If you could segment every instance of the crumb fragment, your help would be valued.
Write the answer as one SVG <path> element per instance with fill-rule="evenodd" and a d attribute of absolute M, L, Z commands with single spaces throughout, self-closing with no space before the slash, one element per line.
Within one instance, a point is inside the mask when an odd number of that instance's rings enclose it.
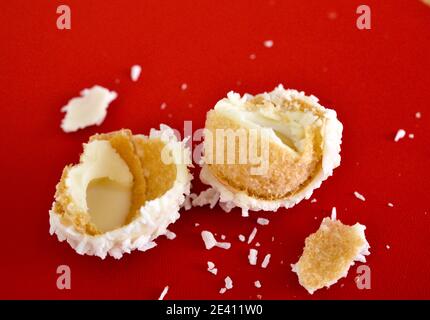
<path fill-rule="evenodd" d="M 66 114 L 62 121 L 61 126 L 64 132 L 74 132 L 92 125 L 100 125 L 104 120 L 107 114 L 107 109 L 110 103 L 117 98 L 117 93 L 109 90 L 97 85 L 89 89 L 82 90 L 79 97 L 72 98 L 60 111 L 67 113 Z"/>
<path fill-rule="evenodd" d="M 159 300 L 164 300 L 164 298 L 166 295 L 169 289 L 169 286 L 165 286 L 163 290 L 158 299 Z"/>
<path fill-rule="evenodd" d="M 358 199 L 362 201 L 365 201 L 366 200 L 364 196 L 358 192 L 356 191 L 354 191 L 354 196 Z"/>
<path fill-rule="evenodd" d="M 135 82 L 139 79 L 142 69 L 140 65 L 134 65 L 131 67 L 131 71 L 130 75 L 133 82 Z"/>
<path fill-rule="evenodd" d="M 370 247 L 364 235 L 365 226 L 358 223 L 352 226 L 344 225 L 338 220 L 333 220 L 329 218 L 324 218 L 319 229 L 317 231 L 306 238 L 303 253 L 298 262 L 292 265 L 292 271 L 297 273 L 300 284 L 311 294 L 315 291 L 324 287 L 329 287 L 347 275 L 349 268 L 354 265 L 355 261 L 366 262 L 365 256 L 370 254 L 368 250 Z"/>
<path fill-rule="evenodd" d="M 396 142 L 400 141 L 399 140 L 404 138 L 406 134 L 406 131 L 403 129 L 399 129 L 396 134 L 394 140 Z"/>
<path fill-rule="evenodd" d="M 268 225 L 270 221 L 268 219 L 264 218 L 258 218 L 257 221 L 257 223 L 264 226 L 264 225 Z"/>

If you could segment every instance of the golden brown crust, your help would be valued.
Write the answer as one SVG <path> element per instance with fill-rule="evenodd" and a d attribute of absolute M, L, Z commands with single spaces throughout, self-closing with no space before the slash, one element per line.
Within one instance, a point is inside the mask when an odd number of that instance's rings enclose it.
<path fill-rule="evenodd" d="M 143 173 L 147 184 L 146 193 L 145 197 L 147 201 L 152 200 L 159 197 L 171 188 L 172 188 L 176 175 L 176 168 L 175 164 L 164 164 L 161 157 L 161 153 L 166 144 L 159 139 L 151 139 L 139 137 L 133 137 L 133 142 L 137 150 L 137 154 L 144 169 Z"/>

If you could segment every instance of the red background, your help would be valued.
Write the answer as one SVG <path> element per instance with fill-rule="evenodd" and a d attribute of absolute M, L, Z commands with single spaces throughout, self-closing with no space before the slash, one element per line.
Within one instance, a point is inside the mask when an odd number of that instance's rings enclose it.
<path fill-rule="evenodd" d="M 430 298 L 429 211 L 429 161 L 430 35 L 430 8 L 419 1 L 366 1 L 372 10 L 372 29 L 361 31 L 356 28 L 356 9 L 363 1 L 283 1 L 279 0 L 251 1 L 67 1 L 72 13 L 72 30 L 58 30 L 56 9 L 63 1 L 11 1 L 2 3 L 0 37 L 1 219 L 0 298 L 103 298 L 157 299 L 165 284 L 171 286 L 166 299 L 254 299 L 260 293 L 263 299 Z M 206 111 L 230 90 L 254 93 L 271 90 L 279 83 L 317 95 L 322 104 L 336 109 L 345 127 L 342 148 L 342 164 L 314 195 L 318 203 L 303 202 L 289 210 L 280 210 L 276 213 L 254 213 L 247 219 L 241 217 L 238 208 L 228 214 L 219 209 L 197 208 L 183 213 L 181 219 L 170 228 L 178 235 L 175 240 L 159 239 L 157 248 L 144 253 L 134 252 L 118 261 L 78 255 L 65 243 L 60 243 L 48 234 L 48 211 L 52 203 L 55 186 L 65 165 L 77 161 L 82 145 L 92 134 L 127 127 L 138 133 L 146 133 L 161 122 L 182 130 L 184 120 L 192 120 L 195 130 L 203 125 Z M 332 206 L 338 207 L 338 216 L 344 223 L 365 223 L 372 253 L 368 259 L 372 277 L 371 290 L 358 290 L 354 282 L 356 266 L 351 269 L 348 276 L 328 290 L 323 289 L 310 296 L 299 284 L 289 265 L 296 262 L 302 251 L 305 237 L 317 229 L 323 217 L 329 215 Z M 66 135 L 60 128 L 61 107 L 81 90 L 96 83 L 118 92 L 119 96 L 110 106 L 108 116 L 102 125 Z M 269 226 L 259 226 L 256 241 L 261 242 L 260 257 L 269 252 L 273 257 L 267 269 L 250 266 L 247 259 L 249 246 L 237 240 L 238 233 L 249 235 L 258 216 L 270 218 Z M 200 235 L 203 229 L 226 235 L 233 249 L 205 251 Z M 72 290 L 58 290 L 56 268 L 62 264 L 70 265 L 72 273 Z M 135 84 L 129 79 L 129 67 L 136 63 L 143 67 L 141 79 Z M 395 144 L 393 138 L 399 127 L 415 135 L 415 139 L 406 138 Z M 234 288 L 222 296 L 218 292 L 228 274 L 234 280 Z M 214 261 L 220 273 L 215 277 L 206 271 L 206 260 Z M 195 170 L 194 192 L 203 190 Z M 366 196 L 363 203 L 352 195 L 355 189 Z M 273 48 L 264 48 L 263 40 L 274 40 Z M 252 285 L 258 278 L 264 286 L 259 290 Z M 181 83 L 188 83 L 188 90 L 180 90 Z M 166 110 L 159 110 L 162 102 L 168 103 Z M 417 111 L 422 112 L 422 119 L 414 119 Z"/>

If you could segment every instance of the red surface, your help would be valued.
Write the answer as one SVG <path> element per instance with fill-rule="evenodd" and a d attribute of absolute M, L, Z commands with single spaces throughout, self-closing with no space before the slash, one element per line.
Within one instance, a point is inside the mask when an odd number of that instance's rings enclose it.
<path fill-rule="evenodd" d="M 430 8 L 418 1 L 365 1 L 372 8 L 372 30 L 360 31 L 356 28 L 356 9 L 363 1 L 178 1 L 66 1 L 72 11 L 72 31 L 56 30 L 56 1 L 12 1 L 3 3 L 0 13 L 1 200 L 2 217 L 0 279 L 0 298 L 113 298 L 156 299 L 165 285 L 170 285 L 167 299 L 249 299 L 261 294 L 263 299 L 430 298 L 429 211 L 429 164 L 430 34 Z M 57 181 L 65 164 L 77 162 L 82 143 L 92 134 L 126 127 L 145 134 L 162 122 L 181 130 L 184 120 L 192 120 L 194 128 L 200 128 L 209 109 L 230 90 L 255 93 L 273 89 L 279 83 L 317 95 L 323 104 L 336 109 L 345 128 L 342 149 L 342 164 L 314 195 L 318 203 L 305 201 L 291 209 L 268 214 L 257 213 L 244 220 L 237 209 L 228 214 L 219 209 L 198 208 L 183 213 L 182 218 L 170 229 L 179 235 L 172 241 L 160 238 L 158 247 L 145 253 L 135 252 L 118 261 L 78 255 L 65 243 L 60 243 L 48 234 L 48 214 Z M 358 290 L 355 285 L 356 265 L 347 277 L 328 290 L 321 290 L 311 296 L 300 286 L 289 265 L 297 260 L 302 251 L 305 237 L 316 230 L 322 218 L 330 213 L 332 206 L 338 207 L 338 217 L 347 223 L 359 222 L 366 225 L 372 253 L 367 264 L 372 270 L 371 290 Z M 95 84 L 103 85 L 118 92 L 119 96 L 112 104 L 103 126 L 88 128 L 72 135 L 60 131 L 61 107 L 82 89 Z M 247 265 L 248 245 L 237 241 L 238 233 L 249 234 L 259 216 L 270 218 L 270 225 L 259 228 L 256 240 L 261 243 L 260 254 L 273 253 L 268 269 Z M 232 242 L 232 250 L 205 250 L 199 233 L 204 229 L 224 235 Z M 72 273 L 72 290 L 56 289 L 56 267 L 61 264 L 70 265 Z M 136 62 L 143 67 L 141 79 L 135 84 L 129 79 L 129 68 Z M 221 297 L 218 293 L 227 274 L 234 280 L 234 288 Z M 399 127 L 416 135 L 394 144 L 393 138 Z M 220 273 L 216 277 L 206 271 L 206 260 L 215 261 Z M 353 195 L 355 189 L 366 196 L 366 202 L 359 201 Z M 270 50 L 261 44 L 269 38 L 275 42 Z M 196 175 L 194 192 L 203 189 Z M 257 290 L 252 283 L 259 278 L 263 285 Z M 186 92 L 179 89 L 182 83 L 189 84 Z M 422 119 L 414 119 L 417 111 L 422 112 Z M 337 18 L 329 19 L 330 12 L 337 12 Z M 162 101 L 169 106 L 160 111 Z M 248 59 L 254 52 L 256 60 Z"/>

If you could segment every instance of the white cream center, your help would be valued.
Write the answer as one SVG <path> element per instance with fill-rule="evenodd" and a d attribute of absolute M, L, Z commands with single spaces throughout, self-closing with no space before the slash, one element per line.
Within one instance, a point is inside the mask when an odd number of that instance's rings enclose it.
<path fill-rule="evenodd" d="M 124 186 L 107 178 L 103 178 L 101 179 L 93 180 L 88 186 L 86 194 L 87 203 L 91 220 L 101 232 L 111 231 L 124 225 L 126 221 L 130 208 L 132 194 L 131 187 Z"/>

